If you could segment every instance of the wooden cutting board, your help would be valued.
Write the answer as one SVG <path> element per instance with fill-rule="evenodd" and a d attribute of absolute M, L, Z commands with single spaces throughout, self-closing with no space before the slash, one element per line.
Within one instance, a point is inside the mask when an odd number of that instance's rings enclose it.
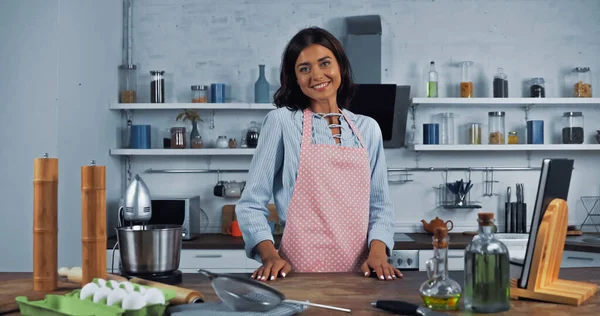
<path fill-rule="evenodd" d="M 223 206 L 222 210 L 221 233 L 227 234 L 227 229 L 230 225 L 232 221 L 237 220 L 235 212 L 235 204 L 227 204 Z M 279 224 L 279 220 L 275 205 L 273 204 L 268 204 L 267 207 L 271 213 L 267 219 L 276 223 Z"/>
<path fill-rule="evenodd" d="M 41 300 L 45 298 L 46 294 L 65 294 L 81 287 L 76 284 L 60 281 L 58 283 L 58 289 L 51 293 L 33 292 L 33 283 L 31 279 L 19 279 L 21 280 L 0 281 L 0 316 L 9 313 L 18 313 L 19 308 L 15 298 L 18 296 L 26 296 L 30 301 Z"/>

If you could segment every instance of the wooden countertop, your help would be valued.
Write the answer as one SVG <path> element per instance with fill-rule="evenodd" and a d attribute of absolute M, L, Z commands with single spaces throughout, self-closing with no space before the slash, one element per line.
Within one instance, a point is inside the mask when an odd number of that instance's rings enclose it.
<path fill-rule="evenodd" d="M 202 234 L 189 241 L 183 241 L 182 245 L 182 249 L 244 249 L 244 243 L 242 237 L 233 237 L 229 235 L 219 234 Z M 407 233 L 408 236 L 412 238 L 415 242 L 396 242 L 394 248 L 398 250 L 412 250 L 431 249 L 432 235 L 425 233 Z M 582 236 L 568 236 L 566 241 L 564 250 L 600 253 L 600 243 L 593 244 L 580 241 L 586 237 L 598 237 L 600 234 L 590 234 Z M 449 249 L 464 249 L 472 239 L 473 236 L 467 235 L 460 233 L 450 233 Z M 112 249 L 116 242 L 116 236 L 111 236 L 107 242 L 107 249 Z M 277 247 L 282 236 L 275 236 L 275 243 Z"/>
<path fill-rule="evenodd" d="M 385 299 L 402 300 L 418 304 L 422 304 L 418 289 L 425 280 L 426 272 L 406 271 L 403 279 L 394 281 L 382 281 L 353 274 L 290 274 L 287 278 L 268 283 L 284 293 L 288 299 L 307 300 L 312 302 L 348 308 L 352 310 L 352 315 L 392 315 L 369 306 L 372 301 Z M 511 310 L 496 315 L 541 315 L 545 316 L 572 315 L 598 315 L 598 306 L 600 302 L 600 294 L 596 294 L 580 306 L 572 306 L 522 300 L 511 300 Z M 21 295 L 25 295 L 31 300 L 43 299 L 44 293 L 33 293 L 32 288 L 31 273 L 0 273 L 0 315 L 19 308 L 14 298 Z M 216 301 L 217 298 L 207 279 L 198 274 L 184 274 L 182 287 L 200 290 L 205 296 L 205 301 Z M 583 280 L 600 285 L 600 268 L 572 268 L 561 270 L 560 278 L 571 280 Z M 310 307 L 302 315 L 345 315 L 343 313 Z M 76 284 L 60 282 L 61 294 L 76 288 Z M 463 276 L 462 272 L 451 272 L 449 276 L 463 284 Z M 471 313 L 460 311 L 450 315 L 471 315 Z M 14 312 L 8 315 L 19 315 Z"/>

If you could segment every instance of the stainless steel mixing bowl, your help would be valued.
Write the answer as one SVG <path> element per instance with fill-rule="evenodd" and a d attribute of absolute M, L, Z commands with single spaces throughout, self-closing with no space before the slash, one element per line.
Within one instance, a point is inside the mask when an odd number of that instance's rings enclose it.
<path fill-rule="evenodd" d="M 180 225 L 138 225 L 129 227 L 125 226 L 116 228 L 121 262 L 123 272 L 130 274 L 168 273 L 179 269 L 182 238 L 182 229 Z"/>

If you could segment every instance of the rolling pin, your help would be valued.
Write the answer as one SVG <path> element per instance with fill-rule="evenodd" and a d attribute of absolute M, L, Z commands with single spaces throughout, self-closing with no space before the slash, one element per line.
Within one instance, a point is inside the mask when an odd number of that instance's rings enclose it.
<path fill-rule="evenodd" d="M 176 293 L 176 297 L 170 300 L 170 304 L 174 305 L 178 305 L 198 303 L 204 303 L 204 297 L 201 293 L 197 291 L 174 286 L 158 282 L 156 282 L 134 277 L 134 278 L 129 279 L 130 282 L 147 286 L 165 289 L 171 290 Z"/>
<path fill-rule="evenodd" d="M 82 275 L 83 275 L 81 267 L 74 267 L 70 269 L 65 267 L 61 267 L 58 271 L 58 275 L 61 276 L 66 277 L 68 282 L 80 284 L 82 283 Z M 128 281 L 127 278 L 112 274 L 106 274 L 106 280 L 113 280 L 119 282 Z M 81 284 L 84 285 L 86 284 Z"/>

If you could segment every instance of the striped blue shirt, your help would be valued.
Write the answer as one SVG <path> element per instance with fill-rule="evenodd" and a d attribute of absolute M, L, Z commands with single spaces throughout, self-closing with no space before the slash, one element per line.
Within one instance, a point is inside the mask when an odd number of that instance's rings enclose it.
<path fill-rule="evenodd" d="M 302 129 L 304 115 L 302 111 L 291 111 L 286 108 L 281 108 L 268 112 L 261 127 L 258 144 L 252 160 L 246 185 L 235 209 L 238 222 L 243 235 L 247 257 L 260 260 L 254 249 L 258 243 L 267 240 L 274 241 L 267 219 L 269 215 L 267 204 L 273 199 L 281 223 L 285 227 L 288 207 L 294 190 L 299 164 Z M 374 119 L 343 110 L 346 115 L 354 124 L 363 138 L 369 156 L 371 171 L 370 214 L 368 233 L 368 245 L 374 240 L 379 240 L 385 243 L 389 255 L 394 246 L 395 214 L 388 190 L 387 168 L 380 128 Z M 328 121 L 318 114 L 313 113 L 313 143 L 335 145 L 336 141 L 332 134 Z M 339 116 L 341 125 L 340 146 L 360 147 L 360 143 L 343 116 Z"/>

